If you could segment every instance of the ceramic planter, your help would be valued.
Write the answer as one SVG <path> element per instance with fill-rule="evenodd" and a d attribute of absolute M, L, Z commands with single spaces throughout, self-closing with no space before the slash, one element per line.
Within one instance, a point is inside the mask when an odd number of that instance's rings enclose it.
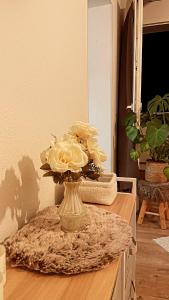
<path fill-rule="evenodd" d="M 169 165 L 167 164 L 169 163 L 161 162 L 156 162 L 149 160 L 146 162 L 145 175 L 145 180 L 154 183 L 163 183 L 167 182 L 167 178 L 166 177 L 163 173 L 164 168 Z"/>

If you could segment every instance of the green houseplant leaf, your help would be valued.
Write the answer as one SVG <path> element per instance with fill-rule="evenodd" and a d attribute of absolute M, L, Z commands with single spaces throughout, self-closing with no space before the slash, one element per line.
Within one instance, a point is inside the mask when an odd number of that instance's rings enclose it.
<path fill-rule="evenodd" d="M 150 146 L 150 147 L 155 148 L 160 146 L 164 143 L 166 139 L 169 134 L 169 126 L 165 124 L 164 124 L 159 128 L 158 128 L 153 125 L 152 125 L 147 128 L 146 137 L 147 141 Z"/>
<path fill-rule="evenodd" d="M 148 102 L 148 106 L 147 107 L 150 114 L 151 115 L 152 115 L 158 112 L 164 112 L 169 110 L 169 94 L 166 94 L 162 97 L 158 95 L 155 96 L 152 100 Z"/>
<path fill-rule="evenodd" d="M 168 166 L 164 168 L 163 172 L 167 179 L 168 181 L 169 179 L 169 166 Z"/>
<path fill-rule="evenodd" d="M 154 118 L 156 119 L 152 119 L 152 120 L 147 122 L 147 128 L 150 126 L 155 126 L 156 128 L 160 128 L 162 124 L 162 123 L 160 119 Z"/>
<path fill-rule="evenodd" d="M 135 126 L 129 125 L 126 127 L 126 133 L 128 138 L 132 141 L 134 141 L 136 138 L 139 132 L 137 128 Z"/>
<path fill-rule="evenodd" d="M 149 101 L 147 107 L 147 112 L 141 113 L 140 118 L 140 123 L 137 121 L 136 114 L 131 112 L 127 114 L 127 116 L 125 120 L 126 134 L 129 139 L 132 143 L 136 145 L 137 151 L 133 149 L 129 152 L 132 159 L 137 160 L 140 155 L 145 153 L 150 158 L 154 161 L 159 162 L 165 162 L 169 163 L 169 93 L 161 97 L 160 95 L 156 95 L 153 99 Z"/>
<path fill-rule="evenodd" d="M 147 127 L 147 122 L 150 121 L 150 116 L 149 112 L 144 112 L 146 113 L 141 113 L 140 120 L 140 124 L 141 128 L 143 128 Z"/>
<path fill-rule="evenodd" d="M 130 152 L 130 157 L 134 160 L 138 160 L 138 159 L 140 156 L 139 152 L 134 149 L 131 149 Z"/>
<path fill-rule="evenodd" d="M 150 147 L 147 141 L 143 141 L 140 145 L 140 148 L 142 153 L 147 152 L 150 148 Z"/>
<path fill-rule="evenodd" d="M 162 97 L 158 95 L 156 95 L 153 99 L 148 102 L 148 106 L 147 107 L 150 114 L 151 115 L 159 111 L 159 110 L 161 111 L 163 110 L 162 103 Z"/>
<path fill-rule="evenodd" d="M 125 116 L 124 124 L 127 128 L 128 125 L 133 125 L 136 121 L 136 115 L 133 111 L 129 111 L 126 117 Z"/>

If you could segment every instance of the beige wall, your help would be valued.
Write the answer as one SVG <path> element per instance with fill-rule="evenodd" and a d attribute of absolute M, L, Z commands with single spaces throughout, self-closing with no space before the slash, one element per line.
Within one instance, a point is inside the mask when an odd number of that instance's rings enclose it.
<path fill-rule="evenodd" d="M 148 24 L 164 22 L 169 22 L 169 1 L 167 0 L 163 0 L 159 1 L 156 1 L 148 4 L 144 6 L 144 24 Z"/>
<path fill-rule="evenodd" d="M 76 120 L 87 121 L 88 112 L 87 101 L 87 0 L 60 1 L 50 0 L 41 0 L 17 1 L 0 0 L 0 7 L 0 113 L 0 195 L 0 241 L 13 232 L 38 209 L 54 203 L 54 185 L 51 178 L 42 178 L 42 173 L 39 169 L 40 165 L 39 153 L 48 146 L 51 138 L 50 133 L 61 135 L 69 125 Z"/>

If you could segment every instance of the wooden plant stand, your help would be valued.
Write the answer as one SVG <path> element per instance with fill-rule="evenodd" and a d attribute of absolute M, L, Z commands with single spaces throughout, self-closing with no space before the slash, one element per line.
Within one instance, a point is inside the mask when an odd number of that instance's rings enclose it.
<path fill-rule="evenodd" d="M 147 181 L 141 180 L 138 183 L 138 194 L 142 202 L 141 208 L 140 209 L 139 216 L 137 222 L 137 224 L 142 224 L 144 220 L 144 216 L 147 214 L 148 215 L 152 215 L 159 216 L 161 229 L 167 229 L 166 220 L 169 220 L 169 210 L 168 206 L 169 200 L 169 183 L 152 183 Z"/>

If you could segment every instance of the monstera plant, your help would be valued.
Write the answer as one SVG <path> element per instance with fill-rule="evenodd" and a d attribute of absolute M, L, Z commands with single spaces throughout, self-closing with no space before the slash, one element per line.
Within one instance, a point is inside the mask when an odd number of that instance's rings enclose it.
<path fill-rule="evenodd" d="M 169 180 L 169 115 L 169 94 L 165 94 L 163 97 L 156 95 L 153 99 L 149 101 L 147 107 L 147 111 L 141 114 L 139 123 L 137 120 L 136 114 L 130 110 L 125 119 L 125 124 L 127 137 L 133 142 L 134 148 L 130 150 L 130 155 L 133 160 L 138 160 L 142 154 L 146 154 L 151 160 L 147 161 L 148 174 L 145 174 L 146 180 L 156 182 L 160 181 L 161 182 L 166 181 L 166 176 Z M 152 178 L 152 174 L 149 174 L 150 170 L 155 174 L 155 179 Z M 157 178 L 158 173 L 160 173 L 160 178 Z M 165 175 L 161 174 L 161 170 Z"/>

